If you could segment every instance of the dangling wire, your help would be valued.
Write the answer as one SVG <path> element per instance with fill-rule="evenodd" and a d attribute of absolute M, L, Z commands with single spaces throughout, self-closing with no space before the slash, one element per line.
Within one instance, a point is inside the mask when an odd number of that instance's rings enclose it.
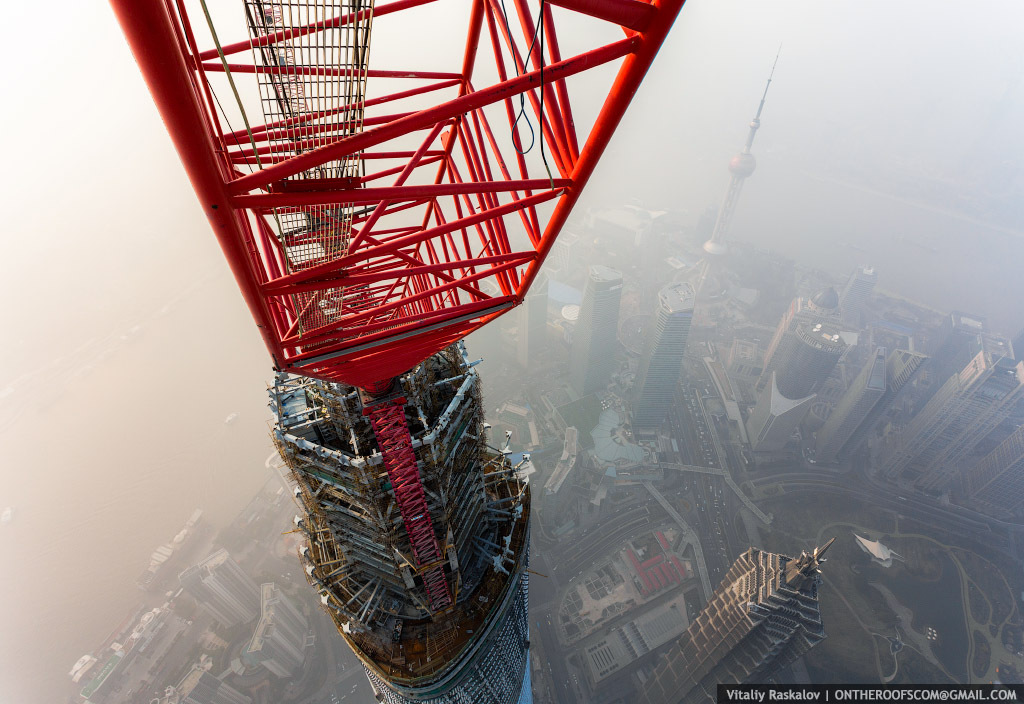
<path fill-rule="evenodd" d="M 544 15 L 546 0 L 541 0 L 538 21 L 530 45 L 523 58 L 524 64 L 524 69 L 528 69 L 528 62 L 531 56 L 539 36 L 540 40 L 540 110 L 539 121 L 541 158 L 549 178 L 550 186 L 553 190 L 553 177 L 545 152 L 543 133 L 544 96 Z M 512 141 L 514 147 L 519 154 L 525 155 L 531 151 L 537 140 L 537 136 L 525 107 L 526 100 L 525 91 L 518 94 L 520 105 L 511 127 Z M 502 12 L 506 33 L 509 39 L 511 57 L 517 78 L 521 76 L 518 64 L 515 60 L 513 40 L 504 0 L 499 0 Z M 520 148 L 521 139 L 517 145 L 517 125 L 522 118 L 530 132 L 530 145 L 524 150 Z"/>

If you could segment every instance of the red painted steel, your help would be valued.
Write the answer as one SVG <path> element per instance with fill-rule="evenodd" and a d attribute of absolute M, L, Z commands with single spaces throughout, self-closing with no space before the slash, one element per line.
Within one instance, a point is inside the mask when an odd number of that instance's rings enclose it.
<path fill-rule="evenodd" d="M 343 106 L 232 128 L 217 103 L 233 102 L 224 74 L 238 84 L 290 71 L 293 77 L 350 75 L 353 69 L 260 63 L 257 57 L 288 42 L 315 38 L 328 27 L 347 27 L 367 17 L 369 9 L 241 41 L 219 26 L 223 49 L 197 46 L 195 28 L 206 27 L 203 12 L 187 12 L 185 0 L 112 0 L 115 11 L 200 200 L 277 368 L 366 388 L 398 375 L 521 302 L 683 4 L 683 0 L 549 0 L 536 11 L 524 0 L 473 0 L 469 17 L 451 16 L 449 22 L 467 23 L 459 65 L 445 71 L 418 59 L 414 69 L 372 66 L 365 74 L 376 96 Z M 609 63 L 620 65 L 591 129 L 580 135 L 570 98 L 572 76 Z M 570 25 L 584 15 L 619 30 L 615 40 L 565 57 L 560 53 Z M 432 3 L 429 13 L 445 12 L 442 0 L 395 0 L 372 9 L 376 35 L 389 31 L 388 19 Z M 513 145 L 529 143 L 524 121 L 515 122 L 520 95 L 550 165 L 550 178 L 535 152 L 524 157 Z M 316 179 L 310 171 L 343 158 L 360 164 L 358 176 Z M 314 247 L 344 228 L 345 242 L 296 264 L 293 247 Z M 278 221 L 282 216 L 307 217 L 309 227 L 285 231 Z M 360 122 L 331 122 L 332 114 L 363 110 Z M 350 212 L 342 226 L 330 210 Z M 572 33 L 575 46 L 590 32 Z"/>
<path fill-rule="evenodd" d="M 435 613 L 452 606 L 451 595 L 441 562 L 443 556 L 435 534 L 421 481 L 409 431 L 404 414 L 404 397 L 380 402 L 367 407 L 364 412 L 369 418 L 379 445 L 387 474 L 413 549 L 416 568 L 420 571 L 429 597 L 431 608 Z"/>

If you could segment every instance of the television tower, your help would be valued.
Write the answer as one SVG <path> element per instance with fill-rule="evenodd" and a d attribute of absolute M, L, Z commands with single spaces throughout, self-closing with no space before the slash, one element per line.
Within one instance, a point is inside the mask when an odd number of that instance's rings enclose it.
<path fill-rule="evenodd" d="M 111 0 L 120 23 L 270 355 L 276 373 L 271 395 L 275 442 L 289 469 L 301 515 L 294 522 L 307 540 L 300 554 L 308 579 L 348 644 L 361 660 L 379 700 L 394 704 L 416 701 L 508 704 L 530 701 L 526 568 L 529 554 L 529 487 L 503 447 L 487 445 L 477 373 L 459 343 L 466 335 L 521 303 L 678 14 L 684 1 L 556 0 L 561 12 L 584 14 L 613 25 L 615 40 L 563 58 L 555 18 L 545 0 L 535 13 L 524 0 L 501 3 L 473 0 L 464 16 L 427 7 L 433 0 L 290 3 L 283 0 L 241 0 L 238 27 L 218 26 L 222 16 L 188 0 Z M 589 133 L 578 135 L 566 79 L 611 62 L 619 67 Z M 425 11 L 440 20 L 418 36 L 401 38 L 408 67 L 370 63 L 371 29 L 386 33 L 422 20 Z M 444 66 L 450 30 L 466 38 L 457 66 Z"/>
<path fill-rule="evenodd" d="M 715 261 L 728 254 L 728 245 L 725 240 L 744 182 L 756 169 L 756 160 L 751 150 L 757 131 L 760 126 L 760 119 L 781 48 L 776 57 L 755 115 L 749 125 L 748 135 L 742 150 L 731 159 L 728 167 L 731 174 L 730 184 L 718 212 L 711 238 L 704 243 L 703 248 L 706 254 L 702 262 L 696 288 L 697 296 L 701 294 L 710 269 L 714 266 Z"/>

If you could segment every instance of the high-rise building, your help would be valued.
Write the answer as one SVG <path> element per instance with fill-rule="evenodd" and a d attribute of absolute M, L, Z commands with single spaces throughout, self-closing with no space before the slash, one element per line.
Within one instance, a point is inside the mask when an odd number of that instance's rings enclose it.
<path fill-rule="evenodd" d="M 710 237 L 703 246 L 706 255 L 702 263 L 696 289 L 697 296 L 706 293 L 703 289 L 712 268 L 716 266 L 716 262 L 728 253 L 727 237 L 731 220 L 735 211 L 745 181 L 756 169 L 756 160 L 751 150 L 757 132 L 760 126 L 760 119 L 775 69 L 774 63 L 755 115 L 750 123 L 746 141 L 741 151 L 731 159 L 728 166 L 731 176 L 729 185 L 718 212 Z M 777 64 L 778 54 L 775 60 Z"/>
<path fill-rule="evenodd" d="M 517 360 L 520 365 L 529 369 L 541 362 L 546 349 L 548 294 L 548 282 L 545 274 L 541 273 L 536 278 L 519 310 L 519 316 L 517 342 Z"/>
<path fill-rule="evenodd" d="M 1015 513 L 1019 511 L 1024 503 L 1024 426 L 1021 426 L 1001 443 L 964 473 L 963 487 L 965 495 L 973 500 Z"/>
<path fill-rule="evenodd" d="M 644 684 L 641 700 L 647 704 L 701 704 L 717 701 L 717 684 L 762 683 L 826 638 L 819 607 L 820 565 L 825 560 L 822 556 L 833 542 L 833 538 L 823 546 L 796 558 L 750 548 L 736 560 L 702 611 L 690 625 L 686 632 L 657 665 L 652 675 Z"/>
<path fill-rule="evenodd" d="M 779 390 L 774 372 L 770 386 L 762 391 L 746 422 L 747 434 L 752 450 L 760 453 L 780 451 L 788 444 L 794 432 L 808 412 L 815 398 L 813 393 L 802 398 L 788 399 Z"/>
<path fill-rule="evenodd" d="M 618 324 L 622 285 L 622 276 L 620 272 L 601 265 L 592 265 L 589 271 L 577 324 L 574 333 L 570 357 L 570 381 L 574 389 L 582 396 L 595 392 L 606 386 L 614 369 L 614 354 L 617 347 Z"/>
<path fill-rule="evenodd" d="M 955 311 L 947 316 L 943 324 L 942 333 L 933 349 L 927 365 L 924 371 L 931 381 L 931 393 L 935 393 L 951 376 L 960 372 L 976 354 L 980 343 L 981 336 L 987 332 L 986 318 L 974 314 Z"/>
<path fill-rule="evenodd" d="M 832 462 L 886 392 L 886 348 L 879 346 L 841 398 L 816 437 L 816 461 L 821 462 Z"/>
<path fill-rule="evenodd" d="M 251 704 L 251 698 L 232 687 L 205 670 L 195 668 L 188 673 L 167 698 L 168 704 Z"/>
<path fill-rule="evenodd" d="M 783 336 L 773 358 L 776 369 L 772 372 L 770 384 L 762 390 L 746 424 L 751 449 L 758 453 L 775 452 L 782 450 L 806 415 L 815 398 L 815 392 L 828 378 L 846 349 L 846 345 L 837 328 L 832 324 L 797 318 L 797 324 Z"/>
<path fill-rule="evenodd" d="M 192 596 L 222 624 L 229 627 L 255 619 L 259 613 L 260 595 L 258 586 L 230 556 L 226 549 L 221 549 L 199 563 L 185 570 L 179 576 L 179 581 L 184 590 Z"/>
<path fill-rule="evenodd" d="M 663 423 L 673 400 L 680 376 L 694 309 L 694 289 L 689 283 L 673 283 L 661 289 L 658 295 L 658 306 L 645 353 L 641 361 L 636 380 L 636 392 L 634 404 L 633 425 L 638 428 L 655 429 Z"/>
<path fill-rule="evenodd" d="M 1007 418 L 1024 391 L 1024 362 L 1015 362 L 1009 341 L 990 335 L 978 335 L 977 352 L 962 370 L 949 379 L 899 433 L 880 456 L 877 464 L 879 473 L 892 480 L 910 480 L 917 489 L 933 492 L 945 491 L 958 470 L 962 470 L 965 461 L 976 446 Z"/>
<path fill-rule="evenodd" d="M 924 355 L 917 352 L 901 349 L 887 352 L 885 390 L 879 400 L 874 405 L 840 450 L 840 452 L 852 452 L 862 445 L 870 436 L 871 431 L 878 426 L 882 417 L 891 411 L 893 405 L 901 391 L 907 387 L 924 365 L 928 358 Z"/>
<path fill-rule="evenodd" d="M 784 340 L 776 354 L 777 385 L 781 393 L 788 398 L 794 399 L 801 398 L 818 390 L 831 374 L 847 347 L 838 327 L 828 323 L 810 322 L 797 326 L 793 335 Z"/>
<path fill-rule="evenodd" d="M 843 321 L 855 325 L 859 324 L 866 303 L 874 289 L 877 282 L 877 273 L 872 266 L 859 266 L 854 270 L 839 296 L 841 313 Z"/>
<path fill-rule="evenodd" d="M 261 615 L 251 640 L 242 657 L 246 662 L 261 665 L 278 677 L 291 677 L 300 671 L 306 654 L 305 641 L 308 630 L 308 623 L 305 617 L 277 587 L 274 583 L 263 583 L 261 587 Z"/>
<path fill-rule="evenodd" d="M 508 704 L 529 700 L 527 592 L 529 486 L 502 453 L 485 445 L 479 378 L 460 343 L 434 355 L 397 380 L 386 395 L 373 397 L 348 386 L 280 373 L 270 394 L 277 422 L 273 438 L 291 474 L 303 513 L 295 522 L 308 541 L 301 551 L 309 583 L 319 592 L 323 606 L 362 663 L 380 701 L 396 704 L 415 701 Z M 418 474 L 417 481 L 396 471 L 393 438 L 406 427 L 403 443 L 415 455 L 403 464 Z M 381 414 L 405 414 L 402 421 Z"/>
<path fill-rule="evenodd" d="M 839 298 L 834 288 L 828 287 L 809 298 L 799 297 L 794 299 L 777 326 L 774 334 L 765 351 L 763 368 L 757 386 L 758 391 L 766 388 L 785 351 L 790 344 L 800 326 L 807 323 L 838 323 L 839 315 Z"/>
<path fill-rule="evenodd" d="M 572 276 L 575 266 L 579 266 L 577 257 L 580 238 L 577 234 L 566 230 L 561 233 L 553 245 L 545 264 L 545 269 L 552 274 L 558 274 L 557 278 L 564 279 Z"/>

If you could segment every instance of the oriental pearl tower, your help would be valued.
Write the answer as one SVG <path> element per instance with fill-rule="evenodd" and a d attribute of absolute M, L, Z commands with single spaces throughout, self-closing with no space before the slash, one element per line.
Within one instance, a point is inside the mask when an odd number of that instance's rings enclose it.
<path fill-rule="evenodd" d="M 702 261 L 696 287 L 696 295 L 698 299 L 702 297 L 703 289 L 711 268 L 717 266 L 717 262 L 728 253 L 728 246 L 725 240 L 744 182 L 756 169 L 756 160 L 751 151 L 753 142 L 760 125 L 760 118 L 778 59 L 778 52 L 755 115 L 749 125 L 749 132 L 742 150 L 729 161 L 729 169 L 731 176 L 730 184 L 720 207 L 711 237 L 703 246 L 706 255 Z"/>

